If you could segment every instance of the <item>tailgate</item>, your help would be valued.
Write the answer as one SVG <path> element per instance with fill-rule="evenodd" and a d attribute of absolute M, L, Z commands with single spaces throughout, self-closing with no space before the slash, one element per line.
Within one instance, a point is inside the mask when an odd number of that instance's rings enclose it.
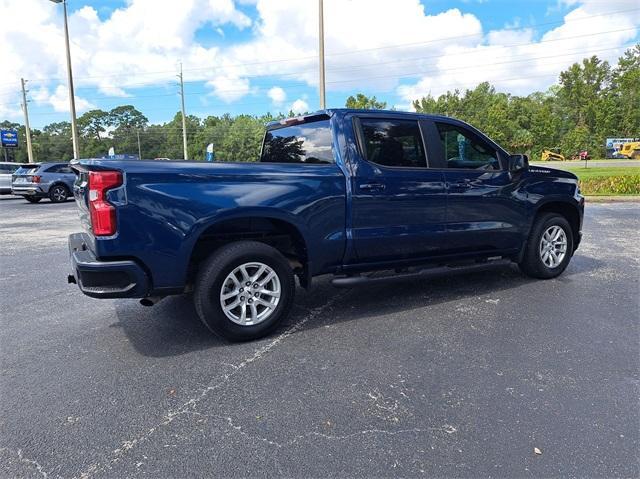
<path fill-rule="evenodd" d="M 88 204 L 89 186 L 88 188 L 89 171 L 84 168 L 80 169 L 76 164 L 73 168 L 76 172 L 76 178 L 73 189 L 73 193 L 78 209 L 81 223 L 84 229 L 91 233 L 91 219 Z"/>
<path fill-rule="evenodd" d="M 11 176 L 11 182 L 17 185 L 26 184 L 30 184 L 29 185 L 33 183 L 33 177 L 36 176 L 40 165 L 34 164 L 30 164 L 28 165 L 24 165 L 17 169 Z"/>

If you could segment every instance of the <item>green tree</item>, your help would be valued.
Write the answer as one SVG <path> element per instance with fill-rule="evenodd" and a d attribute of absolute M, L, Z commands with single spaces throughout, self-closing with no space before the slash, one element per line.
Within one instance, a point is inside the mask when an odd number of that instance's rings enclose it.
<path fill-rule="evenodd" d="M 105 145 L 107 149 L 112 145 L 117 153 L 130 154 L 138 154 L 138 134 L 144 135 L 144 130 L 148 123 L 148 118 L 131 105 L 124 105 L 114 108 L 109 112 L 108 123 L 113 129 L 110 140 Z"/>
<path fill-rule="evenodd" d="M 388 106 L 386 102 L 377 101 L 376 96 L 368 97 L 360 92 L 354 96 L 349 96 L 346 101 L 345 105 L 347 108 L 358 109 L 384 109 Z"/>
<path fill-rule="evenodd" d="M 559 98 L 573 126 L 586 126 L 589 132 L 595 132 L 599 108 L 605 107 L 603 103 L 611 80 L 611 71 L 608 63 L 600 61 L 595 55 L 590 58 L 584 59 L 581 64 L 575 63 L 567 70 L 560 73 L 560 83 Z"/>
<path fill-rule="evenodd" d="M 640 135 L 640 42 L 632 48 L 626 51 L 623 56 L 619 59 L 617 67 L 613 70 L 612 79 L 613 103 L 616 115 L 616 120 L 615 131 L 608 133 L 612 136 L 623 136 L 636 137 Z"/>
<path fill-rule="evenodd" d="M 593 157 L 602 154 L 605 137 L 640 137 L 640 43 L 625 52 L 613 68 L 596 57 L 587 58 L 560 73 L 560 82 L 544 92 L 536 92 L 524 97 L 499 92 L 489 83 L 480 83 L 473 89 L 449 91 L 437 97 L 430 95 L 414 100 L 413 105 L 418 112 L 452 116 L 468 122 L 484 131 L 510 151 L 529 153 L 534 159 L 538 158 L 542 149 L 560 147 L 563 154 L 568 157 L 586 148 Z M 147 158 L 161 157 L 183 158 L 182 119 L 179 112 L 167 123 L 150 125 L 145 115 L 130 105 L 122 105 L 108 112 L 93 110 L 85 113 L 78 120 L 82 157 L 104 156 L 112 145 L 118 153 L 138 153 L 138 135 L 143 156 Z M 186 118 L 190 159 L 203 159 L 206 146 L 213 142 L 217 160 L 223 161 L 255 161 L 259 155 L 266 123 L 284 118 L 287 114 L 267 114 L 261 116 L 239 115 L 209 116 L 203 119 L 191 115 Z M 32 131 L 33 148 L 36 161 L 58 161 L 72 158 L 71 130 L 68 122 L 56 122 Z M 27 161 L 25 130 L 21 124 L 5 121 L 0 126 L 19 129 L 19 148 L 6 151 L 11 160 Z M 371 109 L 386 108 L 386 103 L 360 93 L 346 99 L 349 107 Z M 292 111 L 287 116 L 296 116 Z"/>
<path fill-rule="evenodd" d="M 100 134 L 106 132 L 106 128 L 110 123 L 110 114 L 102 110 L 97 109 L 88 111 L 79 117 L 77 123 L 79 131 L 79 134 L 87 138 L 94 138 L 98 140 L 102 140 Z"/>
<path fill-rule="evenodd" d="M 108 124 L 116 129 L 130 130 L 135 129 L 143 129 L 148 123 L 148 118 L 145 116 L 132 105 L 124 105 L 113 108 L 108 115 Z"/>

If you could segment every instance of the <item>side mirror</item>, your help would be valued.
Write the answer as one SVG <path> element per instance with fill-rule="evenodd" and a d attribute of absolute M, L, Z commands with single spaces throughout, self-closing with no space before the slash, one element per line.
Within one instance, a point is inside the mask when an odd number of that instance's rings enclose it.
<path fill-rule="evenodd" d="M 528 156 L 523 154 L 516 154 L 510 156 L 508 161 L 509 171 L 513 173 L 523 171 L 528 169 L 529 165 Z"/>

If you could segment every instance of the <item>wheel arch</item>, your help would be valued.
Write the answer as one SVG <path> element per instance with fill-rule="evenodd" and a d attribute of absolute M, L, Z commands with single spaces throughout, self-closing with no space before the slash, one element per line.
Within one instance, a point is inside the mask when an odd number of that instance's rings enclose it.
<path fill-rule="evenodd" d="M 539 216 L 545 213 L 554 213 L 559 214 L 565 218 L 569 222 L 574 240 L 574 248 L 578 246 L 575 242 L 579 241 L 579 237 L 581 228 L 581 216 L 579 207 L 571 202 L 560 200 L 549 200 L 540 205 L 536 208 L 532 223 L 532 225 Z"/>
<path fill-rule="evenodd" d="M 289 261 L 302 286 L 307 288 L 310 283 L 310 263 L 308 243 L 304 228 L 291 218 L 284 217 L 271 211 L 245 211 L 218 217 L 212 220 L 201 223 L 192 235 L 193 239 L 189 249 L 186 279 L 187 284 L 191 283 L 197 273 L 200 263 L 213 252 L 222 246 L 236 241 L 245 240 L 257 241 L 270 245 L 282 253 Z"/>
<path fill-rule="evenodd" d="M 54 180 L 49 186 L 48 192 L 49 191 L 56 186 L 62 186 L 68 191 L 66 192 L 72 193 L 72 188 L 70 188 L 68 184 L 63 181 L 59 180 Z"/>

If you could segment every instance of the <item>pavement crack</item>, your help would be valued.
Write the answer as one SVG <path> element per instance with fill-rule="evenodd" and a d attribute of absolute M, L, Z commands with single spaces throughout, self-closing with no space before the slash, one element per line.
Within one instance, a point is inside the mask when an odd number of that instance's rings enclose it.
<path fill-rule="evenodd" d="M 321 306 L 311 309 L 307 315 L 277 336 L 264 346 L 258 349 L 254 353 L 237 364 L 231 365 L 232 371 L 223 375 L 219 381 L 204 388 L 197 394 L 177 408 L 167 412 L 161 422 L 149 428 L 143 433 L 135 438 L 123 441 L 120 446 L 112 451 L 109 458 L 104 462 L 96 462 L 88 466 L 78 477 L 82 479 L 89 478 L 100 472 L 110 469 L 121 460 L 133 449 L 139 444 L 149 439 L 161 428 L 170 424 L 183 415 L 196 413 L 197 405 L 212 392 L 217 390 L 226 385 L 231 379 L 249 366 L 262 358 L 286 339 L 303 328 L 305 324 L 317 317 L 348 293 L 349 289 L 337 294 Z M 233 429 L 247 435 L 239 426 L 234 426 L 231 418 L 223 418 Z M 255 438 L 274 445 L 278 444 L 263 438 Z"/>
<path fill-rule="evenodd" d="M 297 436 L 292 440 L 286 444 L 293 444 L 301 440 L 311 437 L 318 437 L 329 440 L 346 440 L 365 435 L 387 435 L 392 436 L 406 434 L 432 432 L 443 432 L 449 434 L 457 433 L 457 429 L 450 425 L 446 424 L 438 427 L 420 428 L 415 428 L 395 430 L 377 429 L 367 429 L 353 433 L 344 435 L 333 435 L 317 432 L 311 432 Z"/>
<path fill-rule="evenodd" d="M 22 449 L 13 450 L 5 447 L 0 448 L 0 452 L 6 452 L 16 455 L 20 463 L 31 465 L 29 466 L 34 466 L 40 475 L 45 478 L 48 478 L 48 474 L 43 467 L 39 462 L 33 459 L 28 458 L 23 455 Z"/>

